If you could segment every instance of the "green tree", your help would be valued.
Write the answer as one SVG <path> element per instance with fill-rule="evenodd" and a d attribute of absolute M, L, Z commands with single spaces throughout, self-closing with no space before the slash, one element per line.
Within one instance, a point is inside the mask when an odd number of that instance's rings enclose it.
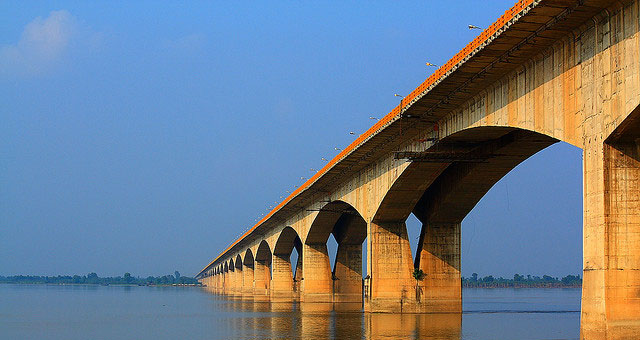
<path fill-rule="evenodd" d="M 94 272 L 90 273 L 89 273 L 86 278 L 86 282 L 85 283 L 93 284 L 97 284 L 99 283 L 99 279 L 98 275 Z"/>
<path fill-rule="evenodd" d="M 131 283 L 133 281 L 133 277 L 132 279 L 130 272 L 129 274 L 128 272 L 124 274 L 124 281 L 127 283 Z"/>
<path fill-rule="evenodd" d="M 413 272 L 413 276 L 416 280 L 416 287 L 415 285 L 416 293 L 416 301 L 420 302 L 421 298 L 421 289 L 419 286 L 419 281 L 422 281 L 426 275 L 422 269 L 416 268 L 415 268 Z"/>

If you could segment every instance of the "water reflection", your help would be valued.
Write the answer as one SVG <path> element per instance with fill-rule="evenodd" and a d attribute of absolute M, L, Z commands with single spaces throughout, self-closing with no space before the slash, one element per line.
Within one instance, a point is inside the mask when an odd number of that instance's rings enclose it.
<path fill-rule="evenodd" d="M 185 337 L 203 339 L 424 339 L 457 339 L 472 340 L 516 339 L 525 340 L 556 339 L 579 339 L 581 289 L 463 289 L 462 329 L 459 315 L 364 314 L 359 305 L 329 304 L 274 303 L 254 301 L 245 295 L 226 296 L 207 292 L 194 287 L 47 286 L 43 285 L 0 285 L 0 339 L 46 339 L 57 340 L 80 339 L 181 339 Z"/>
<path fill-rule="evenodd" d="M 365 339 L 417 339 L 448 340 L 461 339 L 462 314 L 394 314 L 368 313 L 364 315 L 365 323 Z"/>
<path fill-rule="evenodd" d="M 231 299 L 226 298 L 226 303 L 217 304 L 217 308 L 221 308 L 234 316 L 225 320 L 227 332 L 233 334 L 235 338 L 302 339 L 417 339 L 450 340 L 461 338 L 461 314 L 404 314 L 362 313 L 362 304 L 347 304 L 283 302 L 252 301 L 237 298 Z"/>

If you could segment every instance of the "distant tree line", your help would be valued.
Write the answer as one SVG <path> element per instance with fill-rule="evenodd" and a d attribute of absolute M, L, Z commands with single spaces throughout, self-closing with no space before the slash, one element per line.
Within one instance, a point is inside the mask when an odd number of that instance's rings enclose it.
<path fill-rule="evenodd" d="M 477 273 L 473 273 L 471 277 L 468 278 L 462 277 L 462 286 L 470 288 L 484 288 L 523 287 L 538 287 L 542 288 L 557 287 L 581 287 L 582 283 L 582 278 L 578 275 L 568 275 L 560 279 L 556 277 L 545 275 L 541 277 L 537 276 L 515 274 L 513 278 L 502 278 L 504 277 L 495 278 L 491 275 L 480 278 Z"/>
<path fill-rule="evenodd" d="M 110 277 L 100 277 L 95 273 L 91 273 L 81 276 L 77 275 L 69 276 L 70 275 L 46 276 L 18 275 L 14 276 L 0 276 L 0 283 L 33 284 L 85 284 L 108 285 L 201 285 L 195 278 L 183 276 L 177 271 L 172 275 L 167 275 L 155 277 L 151 276 L 144 278 L 132 276 L 130 273 L 125 273 L 124 276 Z"/>

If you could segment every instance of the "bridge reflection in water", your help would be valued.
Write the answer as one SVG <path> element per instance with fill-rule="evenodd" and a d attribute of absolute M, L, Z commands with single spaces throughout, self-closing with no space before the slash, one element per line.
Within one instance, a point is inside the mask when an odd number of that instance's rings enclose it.
<path fill-rule="evenodd" d="M 217 331 L 212 338 L 263 339 L 471 339 L 574 339 L 579 335 L 581 289 L 512 289 L 508 288 L 486 289 L 467 289 L 463 291 L 465 305 L 463 313 L 434 314 L 424 313 L 363 313 L 362 303 L 314 303 L 294 301 L 270 300 L 264 297 L 238 294 L 231 296 L 217 292 L 213 288 L 205 287 L 211 299 L 211 307 L 216 316 L 212 323 Z"/>
<path fill-rule="evenodd" d="M 234 334 L 234 338 L 267 339 L 290 339 L 294 338 L 307 339 L 415 339 L 446 340 L 461 339 L 462 313 L 444 314 L 410 314 L 362 313 L 362 304 L 342 304 L 320 303 L 283 303 L 235 299 L 223 304 L 226 313 L 239 314 L 235 317 L 228 318 L 225 324 L 229 329 L 224 330 L 224 334 Z"/>
<path fill-rule="evenodd" d="M 233 297 L 216 295 L 226 301 L 218 305 L 222 311 L 233 316 L 227 319 L 225 334 L 235 334 L 235 338 L 270 339 L 300 338 L 305 339 L 426 339 L 440 340 L 461 339 L 462 313 L 440 314 L 409 314 L 363 313 L 362 303 L 321 303 L 277 302 L 238 295 Z"/>

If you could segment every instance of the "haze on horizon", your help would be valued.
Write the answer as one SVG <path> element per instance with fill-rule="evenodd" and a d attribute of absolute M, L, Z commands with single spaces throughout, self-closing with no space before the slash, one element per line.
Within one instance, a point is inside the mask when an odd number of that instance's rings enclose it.
<path fill-rule="evenodd" d="M 59 1 L 53 5 L 44 1 L 0 3 L 0 167 L 0 275 L 32 274 L 45 275 L 97 273 L 101 276 L 114 276 L 129 272 L 134 276 L 161 275 L 178 272 L 192 277 L 297 184 L 325 163 L 320 158 L 331 158 L 355 138 L 348 132 L 363 133 L 373 122 L 369 116 L 381 117 L 399 103 L 393 93 L 408 94 L 433 71 L 425 62 L 441 65 L 480 32 L 466 29 L 468 24 L 486 27 L 513 4 L 513 0 L 482 3 L 468 0 L 454 2 L 296 3 L 274 2 L 166 4 L 116 1 L 105 3 Z M 462 223 L 462 273 L 512 277 L 514 273 L 559 276 L 582 273 L 582 155 L 580 149 L 561 142 L 530 158 L 497 183 Z M 420 225 L 410 217 L 409 236 L 414 253 Z"/>

